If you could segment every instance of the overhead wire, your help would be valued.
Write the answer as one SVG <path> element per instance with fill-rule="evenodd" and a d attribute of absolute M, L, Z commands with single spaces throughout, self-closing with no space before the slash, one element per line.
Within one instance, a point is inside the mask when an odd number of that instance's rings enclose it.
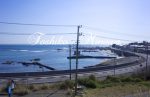
<path fill-rule="evenodd" d="M 45 26 L 58 27 L 77 27 L 79 25 L 56 25 L 42 24 L 36 24 L 28 23 L 24 23 L 10 22 L 4 22 L 0 21 L 0 24 L 4 24 L 13 25 L 20 25 L 33 26 Z"/>
<path fill-rule="evenodd" d="M 146 36 L 143 36 L 143 35 L 137 35 L 137 34 L 127 34 L 127 33 L 117 32 L 117 31 L 109 31 L 110 30 L 100 29 L 100 28 L 96 28 L 96 27 L 90 27 L 90 26 L 82 26 L 85 27 L 86 29 L 93 30 L 93 31 L 99 31 L 101 33 L 113 34 L 113 35 L 124 35 L 129 37 L 143 37 L 143 38 L 150 38 Z M 101 32 L 100 31 L 101 31 Z"/>
<path fill-rule="evenodd" d="M 4 22 L 0 21 L 0 24 L 17 25 L 21 25 L 34 26 L 44 26 L 59 27 L 76 27 L 79 25 L 55 25 L 41 24 L 37 24 L 27 23 L 23 23 L 9 22 Z M 96 37 L 108 39 L 117 40 L 131 42 L 135 42 L 135 40 L 131 40 L 118 38 L 106 37 L 108 36 L 95 35 Z M 141 36 L 137 35 L 129 34 L 119 32 L 113 33 L 111 33 L 115 31 L 106 31 L 106 29 L 104 33 L 106 33 L 118 35 L 118 34 L 123 35 L 130 36 L 139 37 L 143 37 L 140 35 Z M 29 33 L 15 33 L 5 32 L 1 31 L 0 34 L 13 35 L 32 35 Z M 93 27 L 83 25 L 82 27 L 83 27 L 90 30 L 100 31 L 104 30 L 103 31 L 105 30 Z M 63 34 L 61 35 L 70 34 L 77 34 L 75 33 L 50 33 L 52 34 L 48 33 L 44 33 L 42 34 L 49 35 L 58 35 Z"/>
<path fill-rule="evenodd" d="M 137 40 L 131 40 L 119 38 L 116 38 L 104 36 L 95 34 L 93 34 L 85 33 L 90 36 L 95 37 L 106 39 L 117 40 L 129 42 L 137 42 Z"/>
<path fill-rule="evenodd" d="M 34 33 L 14 33 L 14 32 L 3 32 L 3 31 L 0 31 L 0 33 L 1 35 L 31 35 L 34 34 Z M 40 33 L 45 35 L 67 35 L 67 34 L 76 34 L 76 33 Z M 36 33 L 36 32 L 35 33 Z M 37 33 L 38 34 L 38 33 Z"/>

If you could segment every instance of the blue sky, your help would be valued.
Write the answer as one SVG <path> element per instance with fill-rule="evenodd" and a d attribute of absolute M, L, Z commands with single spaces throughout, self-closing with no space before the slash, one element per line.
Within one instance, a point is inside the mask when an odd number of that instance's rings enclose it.
<path fill-rule="evenodd" d="M 125 43 L 123 40 L 128 40 L 139 41 L 145 40 L 149 41 L 150 34 L 150 5 L 150 0 L 0 0 L 0 21 L 7 22 L 30 23 L 46 24 L 71 25 L 83 25 L 81 32 L 85 35 L 80 37 L 81 43 L 86 44 L 90 43 L 100 44 L 123 43 Z M 70 43 L 74 42 L 76 35 L 57 35 L 51 36 L 45 34 L 49 33 L 76 33 L 76 28 L 72 27 L 73 28 L 53 27 L 44 27 L 26 26 L 12 25 L 0 24 L 0 32 L 19 33 L 28 33 L 33 34 L 37 32 L 44 33 L 45 35 L 42 37 L 43 41 L 51 41 L 50 39 L 56 40 L 61 39 L 58 41 L 64 40 Z M 10 35 L 0 34 L 0 44 L 28 44 L 30 35 Z M 122 40 L 116 40 L 110 39 L 97 37 L 97 35 L 107 37 L 120 39 L 124 39 Z M 89 29 L 83 26 L 87 26 L 97 28 L 97 30 Z"/>

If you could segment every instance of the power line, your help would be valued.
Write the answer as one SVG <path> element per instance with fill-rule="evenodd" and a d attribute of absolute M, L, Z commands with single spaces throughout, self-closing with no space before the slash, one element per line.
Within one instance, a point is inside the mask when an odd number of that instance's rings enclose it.
<path fill-rule="evenodd" d="M 117 38 L 108 37 L 99 35 L 92 35 L 100 38 L 115 40 L 125 41 L 128 42 L 135 42 L 135 40 L 130 40 Z"/>
<path fill-rule="evenodd" d="M 55 33 L 53 34 L 44 34 L 47 35 L 60 35 L 63 34 L 61 35 L 73 34 L 77 34 L 75 33 Z"/>
<path fill-rule="evenodd" d="M 35 26 L 44 26 L 59 27 L 76 27 L 79 25 L 53 25 L 41 24 L 37 24 L 25 23 L 21 23 L 7 22 L 0 22 L 0 24 L 5 24 L 16 25 L 20 25 Z M 96 37 L 105 38 L 107 39 L 118 40 L 132 42 L 136 42 L 132 40 L 131 40 L 116 38 L 106 37 L 104 36 L 96 35 Z M 4 32 L 0 32 L 0 34 L 13 35 L 32 35 L 29 33 L 18 33 Z M 101 29 L 92 27 L 86 26 L 82 26 L 88 29 L 99 31 L 103 29 Z M 75 33 L 54 33 L 52 34 L 44 34 L 47 35 L 58 35 L 63 34 L 61 35 L 70 34 L 77 34 Z M 141 37 L 141 36 L 131 34 L 127 34 L 118 32 L 117 33 L 126 35 L 131 36 L 138 37 L 136 36 Z M 113 34 L 117 34 L 115 33 L 109 33 L 113 31 L 106 31 L 106 33 Z"/>
<path fill-rule="evenodd" d="M 9 22 L 4 22 L 0 21 L 0 24 L 4 24 L 15 25 L 19 25 L 32 26 L 45 26 L 58 27 L 76 27 L 79 25 L 55 25 L 41 24 L 37 24 L 27 23 L 23 23 Z M 111 31 L 106 30 L 98 28 L 87 26 L 82 26 L 84 27 L 91 30 L 100 31 L 106 31 L 103 33 L 113 34 L 117 35 L 121 34 L 120 35 L 122 34 L 123 35 L 129 36 L 132 37 L 130 36 L 135 37 L 139 37 L 150 38 L 148 37 L 139 35 L 129 34 L 119 32 Z M 115 33 L 114 34 L 114 32 L 115 32 Z M 25 35 L 26 35 L 26 34 L 25 33 Z"/>
<path fill-rule="evenodd" d="M 0 24 L 4 24 L 13 25 L 19 25 L 32 26 L 45 26 L 58 27 L 77 27 L 77 25 L 55 25 L 41 24 L 37 24 L 27 23 L 23 23 L 9 22 L 0 22 Z"/>
<path fill-rule="evenodd" d="M 124 41 L 129 42 L 136 42 L 133 40 L 129 40 L 117 38 L 113 38 L 109 37 L 101 36 L 98 35 L 97 37 L 109 39 L 116 40 Z"/>
<path fill-rule="evenodd" d="M 0 34 L 3 35 L 31 35 L 35 33 L 19 33 L 9 32 L 5 32 L 1 31 Z M 42 33 L 40 34 L 49 35 L 62 35 L 73 34 L 77 34 L 75 33 Z"/>
<path fill-rule="evenodd" d="M 136 42 L 134 40 L 130 40 L 117 38 L 108 37 L 99 35 L 94 35 L 96 34 L 92 35 L 100 38 L 110 39 L 113 40 L 117 40 L 131 42 Z M 0 35 L 32 35 L 34 33 L 16 33 L 12 32 L 14 33 L 10 32 L 0 32 Z M 75 35 L 77 33 L 42 33 L 45 35 Z M 87 33 L 86 32 L 86 34 L 87 34 Z M 89 34 L 88 33 L 88 35 L 89 35 Z"/>
<path fill-rule="evenodd" d="M 1 35 L 32 35 L 28 33 L 17 33 L 5 32 L 0 32 Z"/>
<path fill-rule="evenodd" d="M 83 26 L 87 29 L 88 29 L 96 31 L 105 31 L 102 33 L 105 33 L 117 35 L 125 35 L 131 37 L 131 36 L 134 37 L 139 37 L 148 38 L 150 38 L 145 36 L 139 35 L 130 34 L 119 32 L 111 31 L 98 28 L 87 26 Z"/>

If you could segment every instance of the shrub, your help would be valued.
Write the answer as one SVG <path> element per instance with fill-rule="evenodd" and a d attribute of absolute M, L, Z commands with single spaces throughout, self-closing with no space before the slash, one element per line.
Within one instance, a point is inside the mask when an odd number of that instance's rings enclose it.
<path fill-rule="evenodd" d="M 106 84 L 101 84 L 100 83 L 99 88 L 103 88 L 115 86 L 114 85 L 113 83 L 108 83 Z"/>
<path fill-rule="evenodd" d="M 22 90 L 17 90 L 13 92 L 17 95 L 22 96 L 26 95 L 30 93 L 30 90 L 26 89 L 20 89 Z"/>
<path fill-rule="evenodd" d="M 150 87 L 150 82 L 141 82 L 141 84 L 145 86 Z"/>
<path fill-rule="evenodd" d="M 82 79 L 78 79 L 78 83 L 81 85 L 85 85 L 86 83 L 89 79 L 87 78 L 80 78 Z"/>
<path fill-rule="evenodd" d="M 140 78 L 136 78 L 135 77 L 134 82 L 141 82 L 144 81 Z"/>
<path fill-rule="evenodd" d="M 106 80 L 103 81 L 110 83 L 112 82 L 116 83 L 121 82 L 120 78 L 117 77 L 107 76 Z"/>
<path fill-rule="evenodd" d="M 14 94 L 21 96 L 25 95 L 31 92 L 26 86 L 22 85 L 16 85 L 16 88 L 14 90 Z"/>
<path fill-rule="evenodd" d="M 45 84 L 43 84 L 40 88 L 43 90 L 45 90 L 49 89 L 49 85 Z"/>
<path fill-rule="evenodd" d="M 80 85 L 83 85 L 88 88 L 96 88 L 98 84 L 96 81 L 88 78 L 82 78 L 84 79 L 79 79 L 78 82 Z"/>
<path fill-rule="evenodd" d="M 64 81 L 63 83 L 61 83 L 59 88 L 62 89 L 72 89 L 74 86 L 74 82 L 69 80 Z"/>
<path fill-rule="evenodd" d="M 89 78 L 91 80 L 96 81 L 96 77 L 94 75 L 90 75 Z"/>
<path fill-rule="evenodd" d="M 32 90 L 36 87 L 34 85 L 30 85 L 28 88 L 31 90 Z"/>
<path fill-rule="evenodd" d="M 6 93 L 7 91 L 7 87 L 2 87 L 0 90 L 1 93 Z"/>
<path fill-rule="evenodd" d="M 28 88 L 32 91 L 36 91 L 40 90 L 40 87 L 37 85 L 30 85 Z"/>
<path fill-rule="evenodd" d="M 97 83 L 92 80 L 88 80 L 85 84 L 86 87 L 91 88 L 96 88 L 97 87 Z"/>
<path fill-rule="evenodd" d="M 122 80 L 120 81 L 125 82 L 134 82 L 134 79 L 131 77 L 124 77 L 120 79 Z"/>

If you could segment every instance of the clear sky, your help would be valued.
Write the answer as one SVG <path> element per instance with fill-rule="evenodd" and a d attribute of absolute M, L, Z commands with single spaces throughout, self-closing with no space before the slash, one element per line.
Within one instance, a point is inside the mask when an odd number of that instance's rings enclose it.
<path fill-rule="evenodd" d="M 26 23 L 43 24 L 66 25 L 83 25 L 81 31 L 84 35 L 80 37 L 81 41 L 80 42 L 85 44 L 92 43 L 104 44 L 119 43 L 123 43 L 127 40 L 140 41 L 145 40 L 150 41 L 150 0 L 0 0 L 0 22 L 11 22 Z M 30 38 L 36 38 L 35 33 L 40 32 L 46 34 L 42 37 L 41 41 L 45 42 L 46 41 L 50 41 L 54 40 L 58 43 L 72 43 L 76 40 L 76 35 L 62 35 L 64 34 L 56 35 L 45 35 L 52 33 L 76 33 L 77 28 L 75 27 L 68 28 L 58 27 L 50 27 L 28 26 L 12 25 L 0 24 L 0 33 L 4 32 L 15 33 L 23 33 L 21 34 L 28 33 L 34 35 L 16 35 L 0 34 L 0 44 L 26 44 L 35 39 Z M 122 39 L 124 40 L 120 40 L 108 39 L 107 37 L 111 38 Z M 89 27 L 95 28 L 97 29 L 90 29 Z M 87 25 L 88 27 L 83 27 Z M 102 36 L 101 38 L 97 36 Z"/>

